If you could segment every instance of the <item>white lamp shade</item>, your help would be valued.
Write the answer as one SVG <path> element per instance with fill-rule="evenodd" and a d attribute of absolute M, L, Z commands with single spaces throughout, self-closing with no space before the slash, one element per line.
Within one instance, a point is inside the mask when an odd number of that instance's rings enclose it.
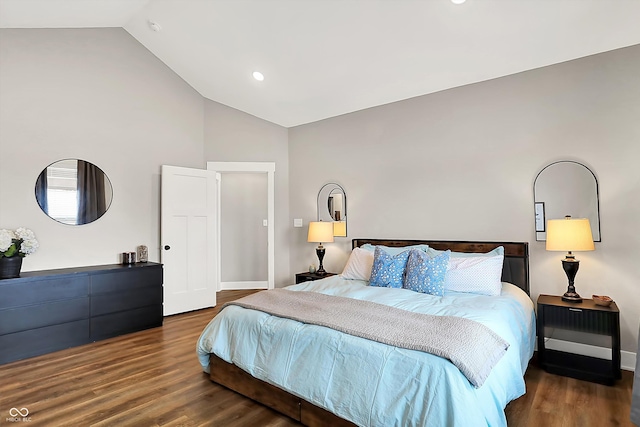
<path fill-rule="evenodd" d="M 595 250 L 590 223 L 588 219 L 584 218 L 567 218 L 563 219 L 547 220 L 546 250 L 553 251 L 590 251 Z"/>
<path fill-rule="evenodd" d="M 310 222 L 308 232 L 308 242 L 327 243 L 334 242 L 334 229 L 333 222 L 327 222 L 319 221 L 317 222 Z"/>
<path fill-rule="evenodd" d="M 341 237 L 345 237 L 347 236 L 346 229 L 346 222 L 344 221 L 335 221 L 337 222 L 333 222 L 333 232 L 334 236 Z"/>

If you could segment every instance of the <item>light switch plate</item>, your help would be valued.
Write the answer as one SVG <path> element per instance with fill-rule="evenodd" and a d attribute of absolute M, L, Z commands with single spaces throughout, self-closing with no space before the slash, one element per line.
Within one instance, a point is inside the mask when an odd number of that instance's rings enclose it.
<path fill-rule="evenodd" d="M 303 225 L 303 220 L 301 219 L 294 219 L 294 227 L 302 227 Z"/>

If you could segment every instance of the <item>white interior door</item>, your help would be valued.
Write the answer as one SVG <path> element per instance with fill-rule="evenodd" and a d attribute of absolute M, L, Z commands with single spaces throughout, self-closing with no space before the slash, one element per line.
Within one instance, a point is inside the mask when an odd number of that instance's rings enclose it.
<path fill-rule="evenodd" d="M 217 276 L 217 258 L 216 247 L 217 237 L 216 232 L 217 196 L 216 173 L 210 171 L 163 165 L 161 184 L 161 251 L 164 268 L 164 316 L 216 306 Z"/>

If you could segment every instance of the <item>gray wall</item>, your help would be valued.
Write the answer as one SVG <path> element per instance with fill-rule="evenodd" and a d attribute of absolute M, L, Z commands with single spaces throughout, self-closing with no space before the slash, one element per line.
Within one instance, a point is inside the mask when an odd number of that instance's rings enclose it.
<path fill-rule="evenodd" d="M 530 241 L 532 299 L 541 293 L 563 294 L 568 283 L 561 265 L 562 253 L 545 251 L 545 243 L 535 241 L 533 194 L 533 182 L 537 173 L 550 162 L 566 159 L 579 161 L 591 168 L 599 179 L 602 242 L 596 244 L 596 251 L 576 254 L 582 263 L 575 282 L 580 295 L 604 294 L 612 297 L 620 306 L 623 350 L 636 352 L 640 309 L 638 255 L 640 241 L 640 45 L 391 104 L 293 128 L 289 132 L 291 218 L 304 218 L 306 224 L 315 217 L 317 192 L 325 182 L 339 182 L 346 190 L 348 202 L 348 237 L 326 245 L 325 269 L 339 273 L 347 259 L 351 238 L 363 237 Z M 306 242 L 306 227 L 293 229 L 291 244 L 291 270 L 303 271 L 315 260 L 314 245 Z"/>
<path fill-rule="evenodd" d="M 135 250 L 137 245 L 148 245 L 150 261 L 159 261 L 160 164 L 203 168 L 203 98 L 172 71 L 122 29 L 1 29 L 0 34 L 0 228 L 28 227 L 34 231 L 40 243 L 38 252 L 24 259 L 23 271 L 120 262 L 118 253 Z M 83 226 L 71 226 L 60 224 L 45 216 L 35 201 L 34 184 L 39 172 L 54 161 L 65 158 L 80 158 L 96 164 L 108 175 L 113 186 L 113 201 L 110 209 L 99 221 Z"/>
<path fill-rule="evenodd" d="M 220 234 L 221 248 L 220 253 L 221 261 L 220 270 L 221 282 L 235 282 L 258 281 L 268 282 L 268 262 L 267 246 L 268 238 L 267 227 L 263 226 L 263 220 L 267 219 L 268 211 L 268 199 L 267 195 L 268 181 L 266 173 L 222 173 L 221 177 L 220 196 Z"/>
<path fill-rule="evenodd" d="M 23 271 L 119 262 L 119 253 L 133 250 L 140 244 L 148 244 L 150 261 L 160 261 L 160 166 L 164 164 L 205 169 L 207 161 L 276 161 L 276 285 L 281 286 L 291 283 L 288 244 L 288 176 L 287 129 L 222 105 L 206 100 L 125 31 L 120 29 L 0 29 L 0 227 L 11 229 L 24 226 L 34 230 L 41 246 L 37 253 L 24 259 Z M 101 219 L 89 225 L 74 227 L 60 224 L 44 216 L 34 199 L 34 183 L 40 171 L 53 161 L 71 157 L 92 161 L 106 172 L 113 184 L 114 196 L 111 208 Z"/>

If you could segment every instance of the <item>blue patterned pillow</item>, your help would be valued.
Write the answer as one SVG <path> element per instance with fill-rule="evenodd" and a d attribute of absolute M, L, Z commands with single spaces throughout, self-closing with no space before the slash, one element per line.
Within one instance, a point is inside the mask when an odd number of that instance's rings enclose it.
<path fill-rule="evenodd" d="M 438 256 L 431 258 L 426 252 L 419 250 L 411 250 L 406 267 L 406 276 L 403 288 L 409 289 L 418 292 L 439 296 L 443 296 L 444 292 L 445 278 L 450 256 L 450 250 L 442 252 Z"/>
<path fill-rule="evenodd" d="M 404 278 L 406 266 L 410 251 L 407 250 L 395 255 L 391 255 L 381 248 L 376 247 L 374 253 L 374 258 L 369 286 L 399 288 L 403 287 Z"/>

